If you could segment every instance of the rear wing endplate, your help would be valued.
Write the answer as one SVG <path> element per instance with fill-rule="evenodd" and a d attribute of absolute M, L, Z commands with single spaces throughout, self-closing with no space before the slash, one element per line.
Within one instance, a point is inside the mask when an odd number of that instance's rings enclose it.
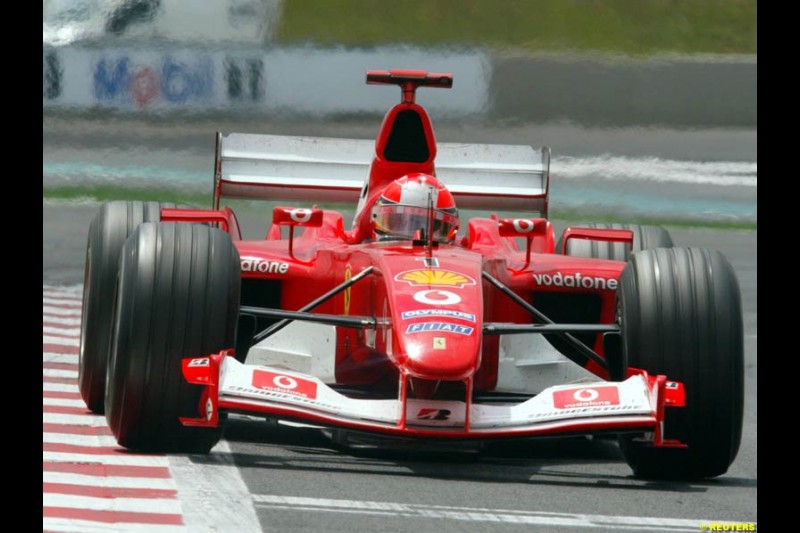
<path fill-rule="evenodd" d="M 369 166 L 374 158 L 375 142 L 370 140 L 232 133 L 224 136 L 218 131 L 215 164 L 214 207 L 218 208 L 221 197 L 293 201 L 357 203 L 369 173 Z M 537 150 L 530 146 L 450 143 L 438 143 L 435 163 L 436 175 L 451 191 L 459 208 L 538 212 L 547 217 L 549 183 L 550 150 L 547 146 Z"/>

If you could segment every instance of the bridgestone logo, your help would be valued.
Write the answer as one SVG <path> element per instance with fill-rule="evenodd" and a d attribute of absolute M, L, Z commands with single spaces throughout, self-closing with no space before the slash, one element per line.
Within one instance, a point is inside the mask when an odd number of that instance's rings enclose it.
<path fill-rule="evenodd" d="M 618 286 L 618 280 L 613 278 L 596 277 L 586 276 L 580 273 L 565 275 L 559 272 L 553 275 L 547 274 L 533 274 L 534 281 L 539 286 L 548 286 L 578 288 L 601 290 L 616 290 Z"/>

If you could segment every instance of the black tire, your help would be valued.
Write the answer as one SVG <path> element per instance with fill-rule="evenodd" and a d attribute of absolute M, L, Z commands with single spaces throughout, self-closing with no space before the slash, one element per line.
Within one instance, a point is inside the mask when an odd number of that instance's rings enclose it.
<path fill-rule="evenodd" d="M 153 202 L 127 201 L 115 201 L 104 204 L 91 223 L 88 234 L 84 276 L 83 299 L 79 359 L 79 387 L 82 398 L 92 413 L 103 414 L 104 405 L 106 370 L 110 349 L 113 303 L 121 250 L 126 240 L 141 223 L 160 220 L 161 207 L 174 207 L 174 204 Z"/>
<path fill-rule="evenodd" d="M 183 426 L 178 417 L 198 417 L 202 387 L 188 384 L 182 376 L 181 360 L 188 357 L 209 355 L 234 346 L 240 298 L 240 270 L 239 255 L 228 234 L 205 225 L 178 223 L 147 223 L 139 226 L 123 248 L 115 311 L 113 346 L 109 363 L 105 406 L 107 422 L 119 444 L 130 449 L 162 452 L 207 453 L 221 438 L 224 416 L 216 428 Z"/>
<path fill-rule="evenodd" d="M 612 224 L 593 223 L 589 224 L 583 224 L 579 227 L 602 229 L 625 229 L 632 230 L 634 236 L 632 252 L 656 248 L 670 248 L 674 246 L 672 239 L 668 231 L 660 226 L 629 224 Z M 582 239 L 570 239 L 567 246 L 566 255 L 582 257 L 627 261 L 631 252 L 627 244 L 586 240 Z M 561 253 L 563 238 L 563 233 L 556 246 L 556 252 Z"/>
<path fill-rule="evenodd" d="M 743 409 L 744 347 L 740 290 L 733 268 L 721 253 L 700 248 L 670 248 L 634 253 L 620 277 L 618 308 L 622 332 L 623 355 L 629 366 L 645 369 L 651 374 L 665 374 L 668 379 L 684 382 L 686 396 L 686 408 L 665 408 L 664 436 L 687 444 L 688 448 L 655 448 L 632 436 L 621 436 L 620 441 L 624 456 L 637 477 L 657 479 L 694 479 L 718 476 L 725 473 L 737 454 L 741 438 Z"/>

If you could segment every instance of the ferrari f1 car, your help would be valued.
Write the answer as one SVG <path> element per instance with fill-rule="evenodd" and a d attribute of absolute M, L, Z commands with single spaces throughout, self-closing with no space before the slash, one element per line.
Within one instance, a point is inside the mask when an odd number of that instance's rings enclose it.
<path fill-rule="evenodd" d="M 743 404 L 743 342 L 740 294 L 733 268 L 720 252 L 675 246 L 663 227 L 598 224 L 567 228 L 557 241 L 548 214 L 550 150 L 526 146 L 436 143 L 429 115 L 415 100 L 419 87 L 451 88 L 452 75 L 407 70 L 368 71 L 366 83 L 399 85 L 403 99 L 387 112 L 375 141 L 218 133 L 211 209 L 182 208 L 154 202 L 113 202 L 103 206 L 89 229 L 85 274 L 79 376 L 81 394 L 90 410 L 104 414 L 120 446 L 149 451 L 208 452 L 219 440 L 229 412 L 259 415 L 291 425 L 312 425 L 346 434 L 453 442 L 568 435 L 618 434 L 624 456 L 637 476 L 693 478 L 723 475 L 739 451 Z M 271 226 L 263 240 L 242 240 L 236 214 L 221 201 L 230 197 L 267 199 L 288 205 L 274 207 Z M 515 217 L 475 217 L 461 225 L 456 208 L 516 213 Z M 341 213 L 312 204 L 357 203 L 349 230 Z"/>

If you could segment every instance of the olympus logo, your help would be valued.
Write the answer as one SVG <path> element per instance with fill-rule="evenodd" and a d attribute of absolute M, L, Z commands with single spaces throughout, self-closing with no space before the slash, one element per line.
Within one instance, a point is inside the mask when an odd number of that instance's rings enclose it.
<path fill-rule="evenodd" d="M 533 274 L 534 281 L 539 286 L 548 286 L 605 290 L 616 290 L 618 286 L 618 279 L 610 278 L 588 276 L 578 273 L 566 275 L 559 272 L 553 275 L 547 274 Z"/>

